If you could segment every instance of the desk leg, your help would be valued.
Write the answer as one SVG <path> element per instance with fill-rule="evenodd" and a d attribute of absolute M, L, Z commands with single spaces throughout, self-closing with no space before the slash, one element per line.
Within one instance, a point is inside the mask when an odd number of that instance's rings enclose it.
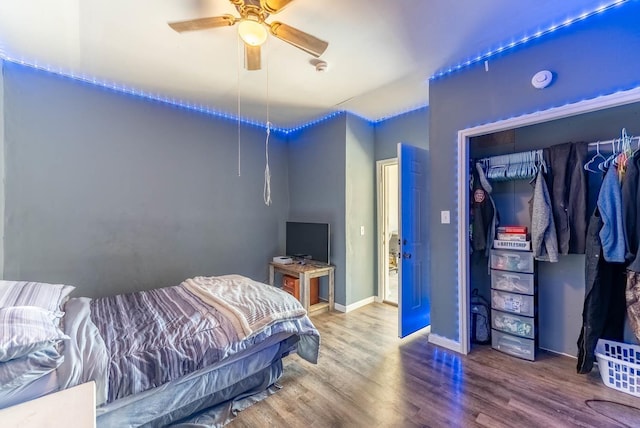
<path fill-rule="evenodd" d="M 301 293 L 301 298 L 302 304 L 304 308 L 307 312 L 309 311 L 310 301 L 310 279 L 308 274 L 302 272 L 299 276 L 300 281 Z"/>
<path fill-rule="evenodd" d="M 273 265 L 269 265 L 269 285 L 273 286 L 274 284 L 274 267 Z"/>
<path fill-rule="evenodd" d="M 330 312 L 334 311 L 335 304 L 334 287 L 335 287 L 334 280 L 334 271 L 332 268 L 329 273 L 329 310 Z"/>

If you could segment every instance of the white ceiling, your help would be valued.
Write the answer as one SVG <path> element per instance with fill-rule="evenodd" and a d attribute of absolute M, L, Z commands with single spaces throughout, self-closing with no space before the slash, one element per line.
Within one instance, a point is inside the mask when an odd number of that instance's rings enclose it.
<path fill-rule="evenodd" d="M 0 51 L 6 56 L 62 71 L 128 86 L 148 93 L 197 104 L 236 116 L 240 105 L 240 115 L 263 123 L 269 118 L 276 126 L 287 127 L 307 122 L 337 110 L 348 110 L 373 121 L 428 104 L 428 77 L 439 70 L 484 53 L 488 50 L 594 9 L 603 4 L 604 0 L 297 0 L 267 21 L 281 21 L 329 42 L 329 47 L 321 58 L 329 63 L 328 71 L 317 73 L 308 54 L 272 37 L 263 48 L 263 70 L 248 72 L 242 68 L 243 58 L 236 26 L 179 34 L 168 27 L 167 22 L 225 14 L 238 14 L 228 0 L 0 0 Z"/>

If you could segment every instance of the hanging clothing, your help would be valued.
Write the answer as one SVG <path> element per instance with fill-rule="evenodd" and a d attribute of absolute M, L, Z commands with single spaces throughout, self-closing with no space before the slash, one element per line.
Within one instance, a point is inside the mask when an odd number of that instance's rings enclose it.
<path fill-rule="evenodd" d="M 577 342 L 578 352 L 577 373 L 582 374 L 589 373 L 592 369 L 595 358 L 594 351 L 599 338 L 619 341 L 623 341 L 626 303 L 625 298 L 625 286 L 626 278 L 624 264 L 607 262 L 602 256 L 602 249 L 599 234 L 603 224 L 598 208 L 596 208 L 589 221 L 586 239 L 585 276 L 585 297 L 582 315 L 583 321 L 582 328 Z"/>
<path fill-rule="evenodd" d="M 551 176 L 549 189 L 551 196 L 559 250 L 560 254 L 584 254 L 586 246 L 588 188 L 587 174 L 583 167 L 586 160 L 588 144 L 584 142 L 577 143 L 566 143 L 553 146 L 544 150 L 548 156 Z"/>
<path fill-rule="evenodd" d="M 496 214 L 495 205 L 490 195 L 492 188 L 488 182 L 481 167 L 476 166 L 472 173 L 472 177 L 473 181 L 471 194 L 472 226 L 471 236 L 472 242 L 472 249 L 475 251 L 484 251 L 487 255 L 493 244 L 493 240 L 495 233 Z"/>
<path fill-rule="evenodd" d="M 640 151 L 636 151 L 631 158 L 627 160 L 625 177 L 622 183 L 621 191 L 622 203 L 622 213 L 627 252 L 626 253 L 626 260 L 629 264 L 628 269 L 635 272 L 640 272 L 640 258 L 638 250 L 640 243 L 640 226 L 639 222 L 640 206 L 639 192 L 640 170 Z"/>
<path fill-rule="evenodd" d="M 625 296 L 626 297 L 627 313 L 629 324 L 637 340 L 640 340 L 640 272 L 627 271 L 627 278 Z"/>
<path fill-rule="evenodd" d="M 611 166 L 606 173 L 601 186 L 598 197 L 597 204 L 602 219 L 603 225 L 599 233 L 600 240 L 602 245 L 603 255 L 606 261 L 621 263 L 625 261 L 626 246 L 625 239 L 625 230 L 623 225 L 621 188 L 618 176 L 618 170 L 615 166 Z"/>
<path fill-rule="evenodd" d="M 486 176 L 481 164 L 476 162 L 476 168 L 480 182 L 480 183 L 487 194 L 493 210 L 493 215 L 487 230 L 486 241 L 485 256 L 488 257 L 490 253 L 492 247 L 499 221 L 499 217 L 493 197 L 491 195 L 493 189 L 491 185 Z"/>
<path fill-rule="evenodd" d="M 558 262 L 558 246 L 552 206 L 544 175 L 540 168 L 535 183 L 534 192 L 531 204 L 531 234 L 532 250 L 536 260 L 554 262 Z"/>

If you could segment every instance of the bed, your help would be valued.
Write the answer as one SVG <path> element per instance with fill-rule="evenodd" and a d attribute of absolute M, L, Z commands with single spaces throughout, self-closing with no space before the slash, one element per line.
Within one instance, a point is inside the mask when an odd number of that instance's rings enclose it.
<path fill-rule="evenodd" d="M 0 409 L 8 406 L 89 381 L 95 381 L 97 402 L 97 426 L 104 427 L 188 425 L 207 426 L 223 424 L 234 411 L 268 392 L 282 374 L 282 358 L 294 351 L 311 363 L 317 363 L 320 336 L 298 301 L 281 290 L 239 275 L 227 275 L 216 277 L 195 277 L 175 286 L 103 298 L 68 298 L 74 288 L 67 285 L 0 281 Z"/>

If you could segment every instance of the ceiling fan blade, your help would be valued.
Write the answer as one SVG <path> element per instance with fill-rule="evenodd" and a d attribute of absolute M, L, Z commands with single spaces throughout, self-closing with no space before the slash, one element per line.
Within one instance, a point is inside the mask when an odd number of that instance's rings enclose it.
<path fill-rule="evenodd" d="M 318 58 L 328 48 L 328 43 L 300 30 L 282 23 L 280 22 L 275 22 L 270 25 L 271 33 L 276 37 Z"/>
<path fill-rule="evenodd" d="M 294 0 L 260 0 L 260 4 L 263 10 L 271 14 L 275 14 L 279 12 L 285 8 L 289 4 Z"/>
<path fill-rule="evenodd" d="M 250 71 L 261 70 L 261 50 L 260 46 L 252 46 L 244 43 L 245 47 L 245 68 Z"/>
<path fill-rule="evenodd" d="M 236 20 L 234 16 L 228 14 L 221 16 L 204 18 L 168 23 L 171 28 L 178 32 L 202 30 L 218 27 L 231 26 L 235 24 Z"/>

